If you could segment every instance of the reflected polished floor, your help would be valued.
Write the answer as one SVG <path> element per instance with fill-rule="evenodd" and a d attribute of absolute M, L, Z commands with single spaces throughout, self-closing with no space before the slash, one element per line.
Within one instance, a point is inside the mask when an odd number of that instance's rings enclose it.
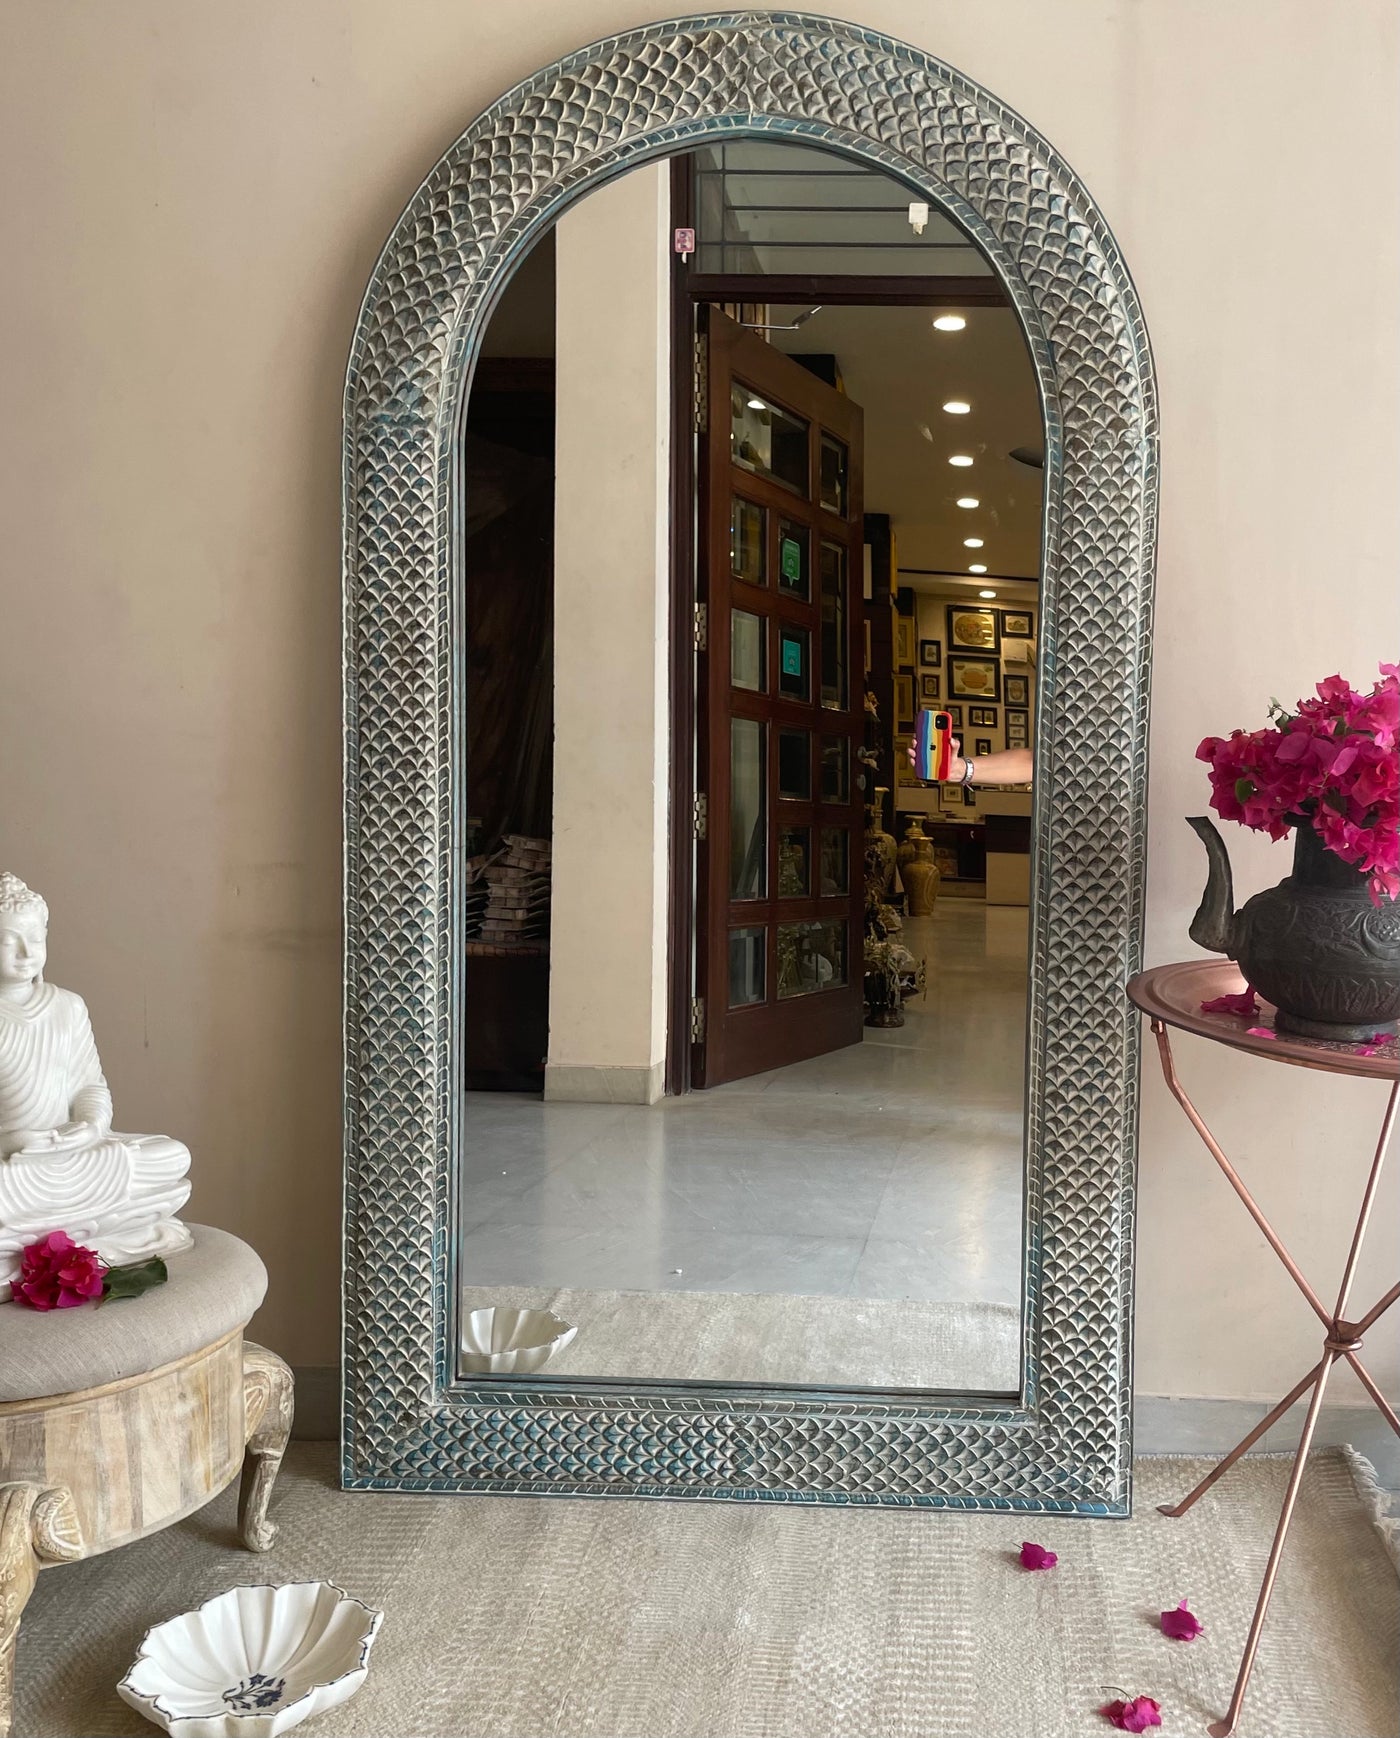
<path fill-rule="evenodd" d="M 906 941 L 928 964 L 928 993 L 908 1003 L 904 1028 L 866 1032 L 861 1045 L 750 1079 L 646 1107 L 560 1104 L 510 1095 L 471 1093 L 466 1107 L 460 1276 L 464 1289 L 486 1286 L 784 1294 L 1016 1306 L 1020 1299 L 1027 912 L 968 900 L 940 900 L 932 917 L 906 920 Z"/>

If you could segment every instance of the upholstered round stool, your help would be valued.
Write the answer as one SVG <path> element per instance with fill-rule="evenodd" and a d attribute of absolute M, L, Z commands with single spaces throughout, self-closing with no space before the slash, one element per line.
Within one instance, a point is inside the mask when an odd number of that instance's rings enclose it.
<path fill-rule="evenodd" d="M 194 1246 L 168 1259 L 169 1282 L 133 1299 L 40 1314 L 13 1302 L 0 1305 L 0 1738 L 9 1733 L 16 1639 L 20 1618 L 40 1567 L 92 1556 L 150 1534 L 196 1511 L 243 1471 L 238 1522 L 241 1541 L 249 1550 L 267 1550 L 276 1533 L 266 1516 L 270 1492 L 291 1429 L 292 1373 L 277 1356 L 243 1339 L 243 1330 L 266 1291 L 266 1270 L 252 1249 L 225 1232 L 193 1225 Z"/>

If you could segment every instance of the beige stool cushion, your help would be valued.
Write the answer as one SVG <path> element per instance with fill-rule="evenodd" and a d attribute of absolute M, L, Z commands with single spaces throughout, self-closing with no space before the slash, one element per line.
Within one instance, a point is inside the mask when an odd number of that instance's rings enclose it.
<path fill-rule="evenodd" d="M 41 1313 L 11 1302 L 0 1304 L 0 1403 L 81 1391 L 158 1368 L 214 1342 L 249 1319 L 264 1299 L 267 1273 L 255 1251 L 232 1235 L 209 1227 L 190 1225 L 194 1246 L 168 1258 L 169 1282 L 135 1298 Z"/>

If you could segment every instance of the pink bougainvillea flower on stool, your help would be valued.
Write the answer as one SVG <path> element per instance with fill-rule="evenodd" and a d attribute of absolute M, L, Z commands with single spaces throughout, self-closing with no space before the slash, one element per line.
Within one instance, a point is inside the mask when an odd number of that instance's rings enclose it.
<path fill-rule="evenodd" d="M 56 1230 L 21 1251 L 21 1275 L 12 1288 L 14 1302 L 40 1311 L 74 1307 L 102 1296 L 106 1268 L 94 1250 L 75 1244 L 67 1232 Z"/>
<path fill-rule="evenodd" d="M 1114 1727 L 1128 1732 L 1139 1733 L 1149 1728 L 1161 1725 L 1160 1704 L 1148 1696 L 1136 1696 L 1126 1700 L 1116 1700 L 1105 1705 L 1099 1711 Z"/>
<path fill-rule="evenodd" d="M 1046 1570 L 1056 1566 L 1058 1559 L 1056 1553 L 1032 1542 L 1022 1542 L 1020 1550 L 1020 1565 L 1025 1570 Z"/>
<path fill-rule="evenodd" d="M 1204 1632 L 1203 1626 L 1188 1608 L 1187 1601 L 1182 1600 L 1177 1608 L 1161 1612 L 1161 1630 L 1169 1639 L 1185 1641 L 1194 1640 Z"/>

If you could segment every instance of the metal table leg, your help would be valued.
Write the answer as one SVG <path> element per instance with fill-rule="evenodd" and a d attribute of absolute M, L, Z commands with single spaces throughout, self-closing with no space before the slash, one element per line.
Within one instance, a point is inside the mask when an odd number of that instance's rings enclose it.
<path fill-rule="evenodd" d="M 1311 1387 L 1312 1393 L 1228 1713 L 1209 1727 L 1211 1738 L 1230 1738 L 1240 1714 L 1331 1369 L 1342 1357 L 1353 1367 L 1371 1399 L 1398 1435 L 1400 1421 L 1357 1355 L 1364 1333 L 1400 1296 L 1400 1283 L 1393 1287 L 1358 1321 L 1347 1320 L 1345 1313 L 1388 1146 L 1400 1107 L 1400 1081 L 1392 1087 L 1334 1308 L 1328 1312 L 1214 1138 L 1177 1078 L 1167 1026 L 1153 1019 L 1152 1031 L 1157 1041 L 1166 1084 L 1286 1270 L 1293 1279 L 1326 1329 L 1321 1360 L 1180 1503 L 1162 1508 L 1163 1515 L 1181 1517 Z"/>

